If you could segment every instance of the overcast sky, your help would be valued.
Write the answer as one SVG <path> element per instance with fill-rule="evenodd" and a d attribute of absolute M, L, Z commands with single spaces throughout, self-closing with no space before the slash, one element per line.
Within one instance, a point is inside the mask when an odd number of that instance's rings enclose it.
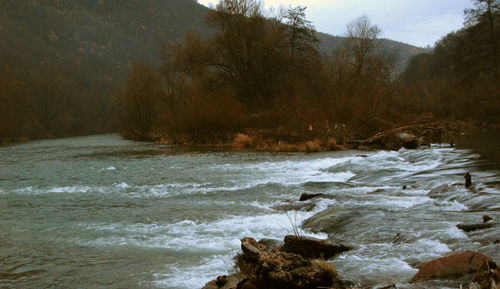
<path fill-rule="evenodd" d="M 345 34 L 346 24 L 364 14 L 370 18 L 372 23 L 383 29 L 381 37 L 399 41 L 422 47 L 431 46 L 442 37 L 451 32 L 460 29 L 463 24 L 463 10 L 473 6 L 471 0 L 264 0 L 266 7 L 273 7 L 277 8 L 281 5 L 304 6 L 308 7 L 307 12 L 307 18 L 312 21 L 318 31 L 341 36 Z M 216 4 L 218 0 L 199 0 L 198 2 L 205 5 Z"/>

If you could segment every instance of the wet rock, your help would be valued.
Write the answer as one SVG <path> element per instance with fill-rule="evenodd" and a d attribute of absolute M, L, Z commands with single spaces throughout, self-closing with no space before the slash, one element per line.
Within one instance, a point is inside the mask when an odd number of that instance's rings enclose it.
<path fill-rule="evenodd" d="M 411 280 L 411 282 L 428 279 L 445 279 L 454 278 L 477 272 L 480 267 L 482 266 L 485 261 L 491 261 L 491 258 L 481 253 L 470 251 L 466 251 L 464 252 L 451 254 L 428 262 L 424 263 L 421 268 Z"/>
<path fill-rule="evenodd" d="M 375 289 L 386 289 L 397 288 L 395 284 L 392 284 L 388 285 L 382 287 L 378 287 Z"/>
<path fill-rule="evenodd" d="M 304 211 L 309 212 L 313 210 L 316 206 L 317 205 L 311 202 L 306 202 L 308 203 L 299 203 L 293 204 L 293 203 L 275 206 L 271 208 L 278 211 L 286 211 L 284 212 L 293 211 Z"/>
<path fill-rule="evenodd" d="M 258 243 L 263 245 L 266 246 L 268 252 L 274 250 L 272 249 L 278 248 L 278 249 L 282 247 L 284 243 L 282 240 L 272 239 L 262 239 L 258 241 Z"/>
<path fill-rule="evenodd" d="M 500 270 L 495 262 L 486 259 L 482 265 L 476 273 L 473 282 L 478 284 L 480 289 L 495 289 L 500 287 Z"/>
<path fill-rule="evenodd" d="M 306 201 L 311 199 L 321 197 L 325 195 L 323 194 L 312 194 L 304 193 L 300 196 L 299 201 L 303 202 L 301 201 Z"/>
<path fill-rule="evenodd" d="M 483 215 L 481 219 L 482 222 L 483 220 L 483 223 L 486 223 L 492 220 L 493 220 L 493 218 L 487 215 Z"/>
<path fill-rule="evenodd" d="M 448 193 L 454 190 L 455 190 L 454 186 L 450 186 L 446 184 L 444 184 L 434 188 L 428 193 L 427 194 L 428 197 L 433 198 L 438 198 L 444 194 Z"/>
<path fill-rule="evenodd" d="M 334 232 L 339 225 L 339 217 L 343 214 L 347 215 L 345 211 L 340 210 L 336 208 L 329 208 L 324 210 L 305 220 L 302 224 L 302 228 L 307 228 L 314 232 L 322 232 L 329 233 Z"/>
<path fill-rule="evenodd" d="M 310 259 L 319 258 L 327 260 L 346 251 L 351 250 L 351 247 L 346 246 L 342 244 L 335 243 L 328 240 L 323 240 L 315 238 L 309 237 L 289 235 L 285 237 L 283 246 L 281 251 L 290 253 L 294 253 Z"/>
<path fill-rule="evenodd" d="M 413 268 L 417 269 L 421 269 L 423 265 L 423 263 L 419 260 L 415 258 L 408 258 L 404 260 L 404 261 Z"/>
<path fill-rule="evenodd" d="M 465 181 L 465 187 L 468 188 L 472 185 L 471 176 L 468 172 L 464 175 Z"/>
<path fill-rule="evenodd" d="M 385 190 L 381 188 L 379 188 L 375 190 L 367 193 L 368 194 L 378 194 L 384 192 Z"/>
<path fill-rule="evenodd" d="M 352 228 L 352 226 L 355 226 L 361 222 L 364 214 L 364 212 L 358 211 L 346 211 L 345 209 L 330 207 L 305 220 L 302 224 L 302 228 L 307 229 L 313 232 L 317 233 L 321 232 L 329 234 L 329 235 L 337 233 L 344 232 Z"/>
<path fill-rule="evenodd" d="M 485 229 L 493 227 L 495 225 L 492 223 L 481 223 L 479 224 L 461 224 L 457 225 L 457 228 L 466 232 L 471 232 L 473 231 Z"/>

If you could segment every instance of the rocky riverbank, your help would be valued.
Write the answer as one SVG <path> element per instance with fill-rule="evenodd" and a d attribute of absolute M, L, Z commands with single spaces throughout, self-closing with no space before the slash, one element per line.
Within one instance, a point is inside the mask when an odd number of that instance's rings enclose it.
<path fill-rule="evenodd" d="M 337 272 L 334 263 L 337 256 L 352 249 L 352 246 L 341 244 L 328 239 L 324 240 L 297 235 L 290 235 L 285 237 L 283 241 L 263 239 L 257 242 L 254 238 L 246 237 L 241 240 L 241 252 L 235 259 L 235 265 L 237 272 L 231 275 L 220 276 L 216 279 L 206 284 L 202 289 L 230 289 L 299 288 L 307 289 L 311 288 L 336 289 L 359 288 L 400 288 L 395 284 L 380 284 L 368 287 L 359 287 L 357 280 L 344 280 Z M 495 289 L 500 288 L 500 271 L 498 266 L 492 258 L 479 252 L 466 250 L 453 252 L 436 259 L 430 260 L 424 263 L 416 262 L 411 265 L 419 269 L 417 273 L 406 284 L 404 288 L 434 288 L 435 280 L 444 280 L 449 284 L 458 285 L 462 288 L 485 289 Z M 306 220 L 301 225 L 304 229 L 331 234 L 342 221 L 342 215 L 351 213 L 332 209 L 327 209 Z M 322 198 L 335 198 L 328 194 L 311 194 L 305 193 L 298 200 L 299 204 L 276 208 L 276 210 L 306 210 L 310 209 L 309 203 Z M 488 229 L 498 225 L 491 216 L 484 215 L 477 224 L 458 224 L 457 228 L 466 232 Z M 457 187 L 464 187 L 463 183 L 449 186 L 440 186 L 433 189 L 427 194 L 430 199 L 445 195 Z M 401 236 L 396 235 L 391 243 L 401 242 Z M 470 183 L 466 178 L 467 189 L 474 190 Z M 359 263 L 361 267 L 366 264 Z"/>

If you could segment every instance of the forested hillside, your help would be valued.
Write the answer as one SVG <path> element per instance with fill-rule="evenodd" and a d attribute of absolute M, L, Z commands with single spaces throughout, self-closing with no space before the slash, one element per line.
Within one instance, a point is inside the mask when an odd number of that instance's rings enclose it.
<path fill-rule="evenodd" d="M 191 31 L 207 36 L 214 33 L 214 29 L 207 26 L 204 20 L 209 9 L 191 0 L 0 0 L 0 99 L 0 138 L 4 141 L 115 131 L 116 106 L 111 100 L 123 84 L 130 71 L 129 62 L 140 61 L 158 66 L 163 62 L 159 47 L 173 43 L 180 43 L 186 32 Z M 401 71 L 408 57 L 423 50 L 389 40 L 383 40 L 386 51 L 398 56 L 394 71 Z M 318 33 L 320 52 L 327 54 L 341 45 L 343 38 Z"/>
<path fill-rule="evenodd" d="M 93 133 L 117 129 L 113 121 L 114 107 L 110 100 L 124 80 L 129 71 L 129 62 L 137 59 L 151 63 L 160 63 L 159 49 L 161 45 L 177 41 L 189 30 L 208 33 L 202 21 L 207 9 L 191 0 L 146 1 L 132 0 L 0 0 L 0 73 L 2 85 L 0 91 L 0 111 L 6 112 L 0 115 L 0 139 L 11 140 Z"/>
<path fill-rule="evenodd" d="M 500 122 L 500 0 L 483 0 L 474 2 L 476 7 L 465 11 L 465 26 L 458 31 L 448 34 L 439 41 L 432 52 L 420 54 L 412 58 L 408 66 L 398 81 L 398 101 L 401 105 L 402 110 L 420 114 L 427 114 L 442 119 L 449 119 L 474 120 L 487 123 L 494 122 Z"/>
<path fill-rule="evenodd" d="M 128 79 L 124 93 L 120 94 L 121 112 L 121 134 L 128 138 L 143 140 L 160 140 L 170 143 L 235 143 L 247 146 L 271 147 L 270 141 L 308 141 L 332 148 L 350 138 L 365 138 L 378 131 L 391 129 L 399 124 L 441 120 L 461 120 L 479 122 L 498 122 L 500 114 L 499 78 L 500 16 L 500 0 L 474 0 L 475 8 L 466 11 L 466 27 L 443 38 L 432 51 L 414 56 L 402 75 L 397 75 L 397 49 L 388 49 L 387 42 L 378 38 L 382 31 L 365 16 L 359 17 L 346 25 L 346 36 L 338 43 L 332 38 L 328 44 L 334 49 L 326 53 L 313 26 L 305 17 L 305 7 L 291 7 L 280 17 L 266 17 L 257 0 L 221 0 L 215 10 L 208 12 L 207 23 L 214 32 L 207 36 L 188 34 L 183 43 L 171 46 L 166 50 L 162 67 L 156 67 L 139 62 L 135 63 Z"/>

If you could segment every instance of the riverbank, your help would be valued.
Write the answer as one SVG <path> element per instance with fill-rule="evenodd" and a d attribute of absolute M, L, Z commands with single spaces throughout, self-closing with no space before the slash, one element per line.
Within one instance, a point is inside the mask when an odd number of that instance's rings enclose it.
<path fill-rule="evenodd" d="M 309 131 L 300 133 L 292 132 L 287 133 L 269 130 L 248 129 L 236 134 L 226 142 L 209 143 L 201 145 L 188 142 L 180 142 L 184 145 L 206 147 L 218 147 L 233 150 L 265 152 L 315 152 L 344 151 L 357 149 L 362 150 L 398 150 L 402 148 L 414 149 L 420 146 L 428 146 L 433 143 L 454 145 L 454 139 L 464 135 L 471 135 L 480 130 L 487 130 L 488 126 L 476 124 L 472 122 L 446 121 L 432 121 L 434 122 L 411 123 L 393 127 L 387 130 L 363 135 L 338 127 L 334 130 L 325 128 L 317 129 L 311 126 Z M 159 144 L 175 144 L 167 138 L 159 136 L 152 137 Z"/>

